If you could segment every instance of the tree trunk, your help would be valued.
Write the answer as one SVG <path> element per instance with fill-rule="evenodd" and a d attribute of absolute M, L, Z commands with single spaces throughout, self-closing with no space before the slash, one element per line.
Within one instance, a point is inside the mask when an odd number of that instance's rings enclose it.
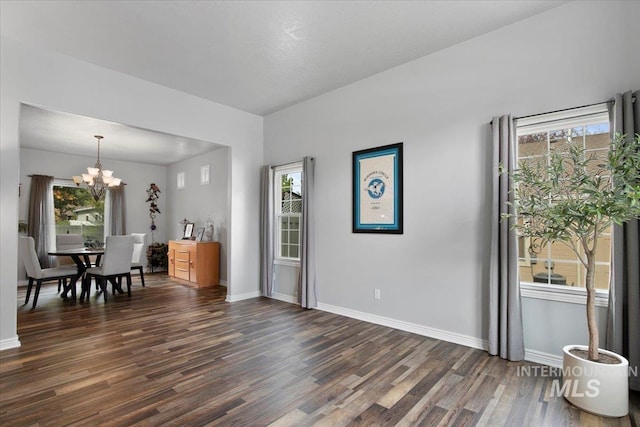
<path fill-rule="evenodd" d="M 594 279 L 595 273 L 595 253 L 587 253 L 587 269 L 586 273 L 585 284 L 587 295 L 586 309 L 587 313 L 587 321 L 589 340 L 588 358 L 592 361 L 598 361 L 599 332 L 596 318 L 595 301 L 596 296 Z"/>

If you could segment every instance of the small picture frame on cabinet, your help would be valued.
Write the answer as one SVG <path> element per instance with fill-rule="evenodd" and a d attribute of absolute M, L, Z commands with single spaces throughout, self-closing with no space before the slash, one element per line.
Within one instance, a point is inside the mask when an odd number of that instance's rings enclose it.
<path fill-rule="evenodd" d="M 195 223 L 187 223 L 185 226 L 183 239 L 191 239 L 193 234 L 194 224 Z"/>
<path fill-rule="evenodd" d="M 200 242 L 203 241 L 204 231 L 205 233 L 205 228 L 198 228 L 196 234 L 196 241 Z"/>

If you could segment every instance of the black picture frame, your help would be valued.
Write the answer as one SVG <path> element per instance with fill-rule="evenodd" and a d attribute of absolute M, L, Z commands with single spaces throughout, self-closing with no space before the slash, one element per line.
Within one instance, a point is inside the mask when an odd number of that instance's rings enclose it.
<path fill-rule="evenodd" d="M 403 142 L 393 144 L 352 152 L 352 233 L 403 234 Z"/>
<path fill-rule="evenodd" d="M 185 226 L 184 232 L 183 239 L 191 239 L 193 232 L 194 227 L 194 223 L 187 223 Z"/>

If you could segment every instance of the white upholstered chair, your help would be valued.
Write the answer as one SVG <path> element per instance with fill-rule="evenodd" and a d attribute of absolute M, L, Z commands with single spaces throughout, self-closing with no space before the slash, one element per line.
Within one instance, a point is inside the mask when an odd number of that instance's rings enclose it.
<path fill-rule="evenodd" d="M 134 241 L 133 246 L 133 252 L 131 266 L 131 270 L 139 270 L 142 286 L 145 287 L 144 276 L 144 269 L 146 257 L 146 233 L 132 233 L 131 235 Z"/>
<path fill-rule="evenodd" d="M 33 237 L 28 237 L 20 237 L 20 251 L 27 274 L 29 280 L 25 302 L 26 305 L 29 300 L 34 281 L 36 282 L 36 286 L 33 303 L 33 308 L 37 307 L 36 306 L 42 282 L 70 279 L 73 292 L 73 296 L 75 299 L 75 283 L 78 273 L 77 266 L 73 265 L 42 269 L 35 249 L 35 243 Z"/>
<path fill-rule="evenodd" d="M 57 234 L 56 237 L 56 250 L 76 249 L 84 247 L 84 239 L 81 234 Z M 70 264 L 74 264 L 74 261 L 70 257 L 58 256 L 57 259 L 57 265 L 60 266 Z"/>
<path fill-rule="evenodd" d="M 85 290 L 89 298 L 91 278 L 95 278 L 97 284 L 103 292 L 105 303 L 107 300 L 107 280 L 115 285 L 116 278 L 120 284 L 120 278 L 125 277 L 127 281 L 127 293 L 131 297 L 131 263 L 133 252 L 133 236 L 107 236 L 105 244 L 105 252 L 100 266 L 87 269 L 85 275 L 86 286 Z"/>
<path fill-rule="evenodd" d="M 76 249 L 84 247 L 84 237 L 80 234 L 56 234 L 56 250 Z M 59 267 L 73 265 L 75 265 L 75 263 L 71 257 L 63 256 L 56 256 L 56 265 Z M 58 292 L 60 292 L 63 283 L 62 279 L 58 281 Z M 63 284 L 66 286 L 66 283 Z"/>

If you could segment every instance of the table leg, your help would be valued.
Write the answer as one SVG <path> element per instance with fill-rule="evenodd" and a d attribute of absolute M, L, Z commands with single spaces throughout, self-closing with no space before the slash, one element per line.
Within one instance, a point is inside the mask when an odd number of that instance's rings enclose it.
<path fill-rule="evenodd" d="M 76 283 L 78 279 L 84 276 L 84 272 L 86 271 L 86 267 L 78 255 L 71 255 L 71 257 L 77 266 L 78 272 L 77 274 L 64 289 L 61 297 L 65 299 L 68 298 L 67 294 L 71 289 L 72 297 L 75 301 L 77 297 L 76 292 Z"/>

